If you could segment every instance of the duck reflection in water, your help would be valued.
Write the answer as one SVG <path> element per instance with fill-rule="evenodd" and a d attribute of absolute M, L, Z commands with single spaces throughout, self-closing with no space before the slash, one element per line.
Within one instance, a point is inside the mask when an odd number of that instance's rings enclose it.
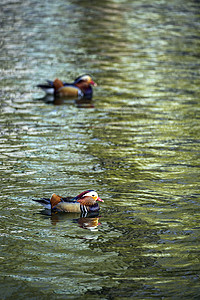
<path fill-rule="evenodd" d="M 77 220 L 77 221 L 80 227 L 84 229 L 88 229 L 92 231 L 98 230 L 98 226 L 100 225 L 99 221 L 99 217 L 82 217 Z"/>
<path fill-rule="evenodd" d="M 54 212 L 52 213 L 48 210 L 43 210 L 41 213 L 42 215 L 49 216 L 51 221 L 52 225 L 56 225 L 59 222 L 63 222 L 67 220 L 69 220 L 74 223 L 77 223 L 79 227 L 84 228 L 82 229 L 87 229 L 91 231 L 96 231 L 98 230 L 98 226 L 102 224 L 99 223 L 99 219 L 100 217 L 98 212 L 92 213 L 82 213 L 80 217 L 78 218 L 77 219 L 77 214 L 66 214 L 62 212 Z"/>
<path fill-rule="evenodd" d="M 84 97 L 77 98 L 77 99 L 73 97 L 59 97 L 52 95 L 45 95 L 44 97 L 37 99 L 37 100 L 45 102 L 46 104 L 58 106 L 68 104 L 75 104 L 77 107 L 82 108 L 94 108 L 94 102 L 92 99 L 92 95 L 89 97 L 84 96 Z"/>

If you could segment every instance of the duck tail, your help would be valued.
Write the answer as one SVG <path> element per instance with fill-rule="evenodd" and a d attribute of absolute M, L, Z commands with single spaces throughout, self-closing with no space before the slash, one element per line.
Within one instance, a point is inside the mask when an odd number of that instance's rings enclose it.
<path fill-rule="evenodd" d="M 34 201 L 42 205 L 47 209 L 51 209 L 51 205 L 50 200 L 49 198 L 43 198 L 38 200 L 36 199 L 31 199 Z"/>
<path fill-rule="evenodd" d="M 54 89 L 56 91 L 57 91 L 62 87 L 64 86 L 63 82 L 57 78 L 56 78 L 53 83 Z"/>
<path fill-rule="evenodd" d="M 47 83 L 43 84 L 38 84 L 37 87 L 41 89 L 45 92 L 47 93 L 45 94 L 52 94 L 50 95 L 54 94 L 54 90 L 53 81 L 47 80 Z"/>
<path fill-rule="evenodd" d="M 53 209 L 58 203 L 62 201 L 62 197 L 58 195 L 54 194 L 52 194 L 51 198 L 43 198 L 36 200 L 38 199 L 31 199 L 34 201 L 42 205 L 47 209 Z"/>

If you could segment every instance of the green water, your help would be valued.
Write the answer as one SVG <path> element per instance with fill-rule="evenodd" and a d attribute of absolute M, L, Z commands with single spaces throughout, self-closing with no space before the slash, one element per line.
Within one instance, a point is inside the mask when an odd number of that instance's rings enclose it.
<path fill-rule="evenodd" d="M 199 1 L 113 1 L 60 1 L 6 1 L 2 0 L 0 14 L 1 26 L 0 145 L 1 226 L 0 281 L 1 299 L 169 299 L 200 299 L 199 271 L 200 209 L 199 176 L 200 155 L 199 136 L 199 69 L 200 39 L 199 41 Z M 91 188 L 96 190 L 104 201 L 101 205 L 101 212 L 97 218 L 83 218 L 78 214 L 47 215 L 42 213 L 42 208 L 33 203 L 32 198 L 48 197 L 54 192 L 63 196 L 74 195 Z M 59 103 L 47 102 L 42 91 L 37 90 L 37 84 L 56 77 L 69 81 L 84 73 L 90 73 L 97 84 L 91 103 L 65 99 Z"/>

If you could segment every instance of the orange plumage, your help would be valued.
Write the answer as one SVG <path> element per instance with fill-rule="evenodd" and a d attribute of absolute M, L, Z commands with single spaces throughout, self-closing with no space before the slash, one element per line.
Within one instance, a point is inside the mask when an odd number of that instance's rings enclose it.
<path fill-rule="evenodd" d="M 96 200 L 93 200 L 95 199 L 89 196 L 87 196 L 83 198 L 78 200 L 77 202 L 78 202 L 82 205 L 89 206 L 94 205 L 96 202 Z"/>
<path fill-rule="evenodd" d="M 65 86 L 64 85 L 61 80 L 60 80 L 57 78 L 56 78 L 53 83 L 53 84 L 55 91 L 58 91 L 61 87 Z"/>
<path fill-rule="evenodd" d="M 52 194 L 50 201 L 52 210 L 60 201 L 61 203 L 61 199 L 62 197 L 58 195 L 57 195 L 55 194 L 56 193 Z"/>

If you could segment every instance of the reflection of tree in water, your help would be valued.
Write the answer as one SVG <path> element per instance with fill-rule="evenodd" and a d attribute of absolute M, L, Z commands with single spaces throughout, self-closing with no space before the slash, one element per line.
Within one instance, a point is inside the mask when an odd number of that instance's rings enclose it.
<path fill-rule="evenodd" d="M 59 78 L 67 80 L 62 76 L 66 76 L 66 70 L 73 77 L 85 72 L 90 73 L 95 77 L 98 78 L 97 83 L 100 87 L 104 89 L 104 96 L 106 91 L 110 90 L 122 85 L 127 80 L 127 76 L 124 72 L 124 66 L 122 60 L 126 57 L 132 56 L 132 51 L 131 42 L 128 36 L 128 27 L 126 14 L 127 10 L 126 4 L 113 1 L 84 1 L 77 0 L 59 5 L 55 5 L 55 9 L 54 13 L 58 21 L 53 30 L 56 32 L 50 37 L 54 40 L 50 42 L 53 43 L 59 38 L 58 43 L 59 47 L 55 46 L 54 52 L 59 60 L 57 64 L 61 63 Z M 60 28 L 64 29 L 60 39 Z M 95 91 L 94 98 L 96 93 Z"/>
<path fill-rule="evenodd" d="M 100 249 L 104 253 L 113 253 L 113 258 L 109 256 L 108 260 L 104 261 L 102 265 L 94 266 L 94 274 L 106 278 L 109 285 L 105 282 L 102 284 L 102 288 L 98 293 L 102 295 L 107 295 L 108 299 L 113 299 L 113 297 L 121 296 L 123 297 L 132 296 L 134 292 L 134 287 L 137 289 L 143 289 L 147 283 L 145 279 L 148 275 L 152 277 L 158 266 L 157 259 L 153 256 L 154 250 L 149 248 L 149 245 L 155 245 L 161 239 L 158 235 L 158 230 L 154 228 L 147 222 L 136 217 L 133 211 L 122 212 L 122 207 L 119 212 L 110 212 L 110 214 L 104 217 L 104 223 L 106 218 L 108 219 L 107 224 L 108 228 L 106 233 L 105 231 L 103 236 L 99 236 L 98 240 L 93 240 L 89 242 L 92 249 Z M 95 292 L 87 292 L 87 295 L 97 294 L 96 290 Z M 142 280 L 137 281 L 137 279 L 145 278 Z M 112 237 L 107 238 L 110 234 Z M 128 208 L 124 208 L 125 211 Z"/>
<path fill-rule="evenodd" d="M 91 67 L 94 73 L 95 64 L 99 69 L 109 69 L 109 72 L 114 72 L 117 77 L 116 67 L 121 61 L 120 53 L 124 51 L 124 49 L 128 43 L 126 36 L 126 21 L 124 17 L 124 9 L 121 3 L 117 3 L 112 1 L 83 1 L 77 0 L 72 3 L 76 5 L 76 9 L 78 12 L 78 28 L 78 32 L 75 33 L 78 37 L 76 46 L 78 46 L 80 53 L 77 63 L 79 65 L 87 63 L 88 66 L 92 61 L 92 65 Z"/>

